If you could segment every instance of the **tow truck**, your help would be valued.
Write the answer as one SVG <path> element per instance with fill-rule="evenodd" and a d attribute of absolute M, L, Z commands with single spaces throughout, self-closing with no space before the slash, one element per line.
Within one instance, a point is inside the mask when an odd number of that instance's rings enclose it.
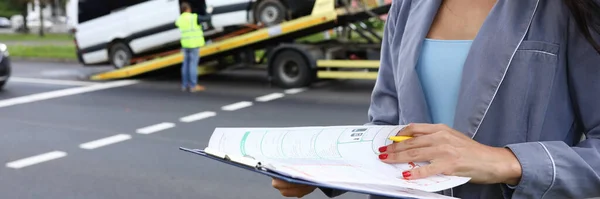
<path fill-rule="evenodd" d="M 381 37 L 377 32 L 366 27 L 364 21 L 384 15 L 389 11 L 392 3 L 380 3 L 375 0 L 360 0 L 353 6 L 335 7 L 335 0 L 317 0 L 310 15 L 302 17 L 271 26 L 266 27 L 250 26 L 231 35 L 216 40 L 200 49 L 201 62 L 198 68 L 198 75 L 205 75 L 233 68 L 246 67 L 260 67 L 267 72 L 269 81 L 282 88 L 290 88 L 305 87 L 320 79 L 376 79 L 379 66 L 379 57 L 381 46 Z M 91 80 L 108 80 L 130 78 L 150 73 L 159 73 L 169 70 L 177 69 L 183 61 L 183 55 L 178 51 L 168 51 L 145 57 L 132 59 L 133 65 L 91 76 Z M 327 32 L 334 29 L 340 29 L 345 30 L 341 37 L 316 41 L 297 42 L 298 39 L 309 35 Z M 353 32 L 368 42 L 356 42 L 351 39 Z M 265 52 L 259 55 L 257 51 Z"/>

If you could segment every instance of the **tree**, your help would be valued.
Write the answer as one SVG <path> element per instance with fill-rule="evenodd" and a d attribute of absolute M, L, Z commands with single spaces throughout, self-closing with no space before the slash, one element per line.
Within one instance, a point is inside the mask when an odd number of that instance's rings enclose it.
<path fill-rule="evenodd" d="M 47 0 L 38 0 L 39 4 L 39 12 L 40 22 L 39 35 L 40 37 L 44 37 L 45 35 L 44 28 L 45 30 L 44 23 L 44 19 L 43 10 L 46 6 L 47 4 Z"/>
<path fill-rule="evenodd" d="M 37 0 L 39 6 L 39 12 L 40 22 L 39 35 L 40 37 L 44 37 L 45 35 L 45 28 L 43 10 L 52 4 L 52 0 Z M 30 1 L 31 2 L 35 2 L 36 0 Z M 35 7 L 35 4 L 34 5 Z"/>
<path fill-rule="evenodd" d="M 20 10 L 21 10 L 21 14 L 23 18 L 23 26 L 18 28 L 17 30 L 20 32 L 25 33 L 29 33 L 29 30 L 27 22 L 28 10 L 28 3 L 32 1 L 29 0 L 10 0 L 10 3 L 16 7 Z"/>
<path fill-rule="evenodd" d="M 23 17 L 23 26 L 18 29 L 18 31 L 25 33 L 29 33 L 30 32 L 27 21 L 28 13 L 28 4 L 31 3 L 35 8 L 35 0 L 10 0 L 11 4 L 15 5 L 21 9 L 21 14 Z M 40 23 L 39 34 L 42 38 L 43 37 L 45 36 L 44 21 L 43 9 L 47 7 L 48 5 L 52 3 L 51 0 L 37 0 L 40 10 L 39 8 Z"/>
<path fill-rule="evenodd" d="M 46 6 L 51 6 L 52 10 L 52 16 L 55 17 L 59 16 L 64 14 L 66 7 L 66 0 L 50 0 L 48 5 Z"/>

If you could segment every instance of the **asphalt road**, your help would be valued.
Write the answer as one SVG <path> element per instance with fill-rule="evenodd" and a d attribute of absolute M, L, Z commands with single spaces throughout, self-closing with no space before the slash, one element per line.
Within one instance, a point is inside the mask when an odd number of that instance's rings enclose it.
<path fill-rule="evenodd" d="M 84 80 L 86 76 L 95 72 L 109 69 L 105 67 L 86 68 L 76 65 L 51 63 L 15 62 L 13 78 L 0 94 L 0 162 L 4 163 L 0 169 L 0 192 L 3 198 L 85 198 L 89 199 L 102 198 L 191 198 L 214 199 L 253 198 L 261 199 L 282 198 L 270 185 L 270 178 L 218 163 L 178 150 L 178 147 L 204 148 L 215 127 L 277 127 L 325 125 L 360 125 L 366 122 L 369 97 L 373 82 L 350 81 L 323 83 L 317 86 L 300 90 L 285 90 L 269 86 L 261 72 L 232 73 L 202 78 L 200 82 L 208 88 L 204 93 L 181 93 L 177 79 L 157 77 L 147 79 L 89 83 Z M 216 113 L 214 117 L 187 123 L 179 121 L 182 117 L 207 111 Z M 109 137 L 121 141 L 98 148 L 86 149 L 82 144 Z M 251 106 L 232 111 L 224 111 L 221 107 L 239 102 L 252 102 Z M 166 129 L 149 134 L 141 134 L 136 131 L 161 123 Z M 284 97 L 265 102 L 256 101 L 258 97 L 273 93 L 283 93 Z M 348 194 L 338 198 L 346 199 L 365 198 L 365 195 Z M 305 198 L 326 198 L 319 190 Z"/>

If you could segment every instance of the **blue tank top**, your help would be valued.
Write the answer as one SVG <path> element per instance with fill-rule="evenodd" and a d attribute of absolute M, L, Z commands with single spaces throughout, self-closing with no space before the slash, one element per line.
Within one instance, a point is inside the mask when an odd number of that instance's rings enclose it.
<path fill-rule="evenodd" d="M 463 67 L 472 43 L 472 40 L 445 40 L 425 39 L 416 69 L 419 76 L 430 112 L 431 117 L 433 123 L 441 123 L 453 127 L 454 117 L 462 75 Z"/>

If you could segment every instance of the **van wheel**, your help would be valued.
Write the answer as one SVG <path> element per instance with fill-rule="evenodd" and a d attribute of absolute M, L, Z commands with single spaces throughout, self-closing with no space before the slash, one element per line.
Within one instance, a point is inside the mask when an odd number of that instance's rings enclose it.
<path fill-rule="evenodd" d="M 286 7 L 278 0 L 262 0 L 255 9 L 254 13 L 255 19 L 258 23 L 266 26 L 270 26 L 278 24 L 283 22 L 286 18 Z"/>
<path fill-rule="evenodd" d="M 303 57 L 301 53 L 293 50 L 285 50 L 277 54 L 273 61 L 272 70 L 273 79 L 278 86 L 286 88 L 302 87 L 306 86 L 311 83 L 314 71 L 310 67 L 308 61 Z"/>
<path fill-rule="evenodd" d="M 112 45 L 110 49 L 110 59 L 111 63 L 115 68 L 119 69 L 124 67 L 130 65 L 132 56 L 131 50 L 129 49 L 127 45 L 124 44 L 119 42 Z"/>

